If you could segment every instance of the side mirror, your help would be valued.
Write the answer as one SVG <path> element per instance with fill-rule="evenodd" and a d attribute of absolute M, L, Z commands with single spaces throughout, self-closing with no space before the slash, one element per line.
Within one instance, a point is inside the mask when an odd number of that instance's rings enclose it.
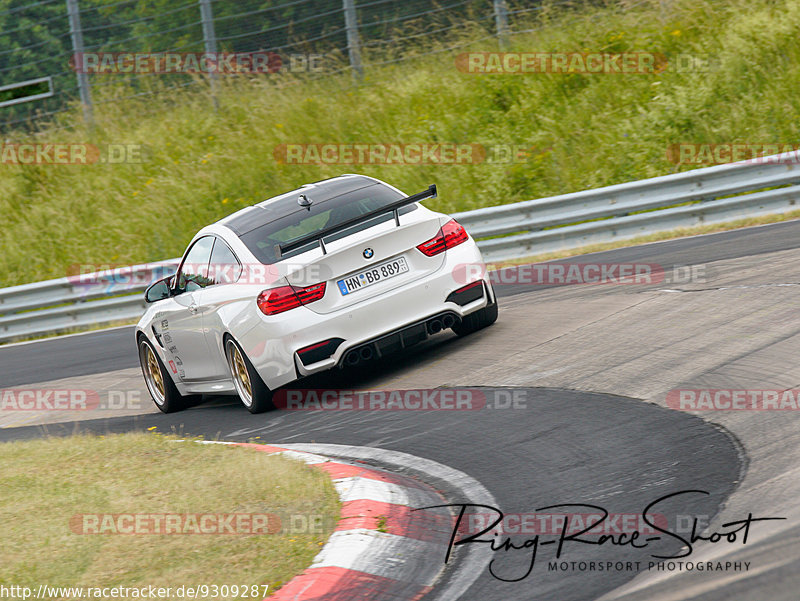
<path fill-rule="evenodd" d="M 172 276 L 169 276 L 154 283 L 146 289 L 144 296 L 147 303 L 150 303 L 169 298 L 171 294 L 170 283 Z"/>

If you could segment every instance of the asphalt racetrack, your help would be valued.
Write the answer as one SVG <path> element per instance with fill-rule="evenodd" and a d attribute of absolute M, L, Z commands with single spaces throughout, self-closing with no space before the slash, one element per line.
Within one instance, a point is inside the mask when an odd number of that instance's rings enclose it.
<path fill-rule="evenodd" d="M 587 565 L 552 570 L 555 546 L 541 546 L 530 576 L 512 583 L 530 567 L 530 550 L 495 551 L 493 573 L 484 572 L 463 598 L 582 600 L 597 599 L 796 599 L 800 553 L 800 511 L 798 507 L 800 444 L 796 411 L 681 411 L 666 407 L 671 391 L 694 389 L 785 390 L 800 386 L 800 320 L 796 306 L 800 283 L 796 267 L 800 254 L 800 221 L 777 224 L 586 255 L 562 262 L 660 264 L 666 275 L 658 282 L 633 285 L 531 285 L 506 277 L 497 287 L 501 316 L 495 326 L 460 340 L 448 332 L 369 368 L 330 373 L 297 383 L 293 388 L 404 389 L 465 388 L 486 397 L 488 406 L 478 410 L 278 411 L 252 416 L 231 397 L 210 398 L 183 412 L 162 416 L 148 403 L 118 411 L 88 411 L 77 421 L 75 415 L 0 416 L 0 441 L 87 431 L 102 433 L 147 429 L 226 440 L 254 440 L 267 443 L 330 443 L 378 447 L 424 457 L 466 472 L 491 491 L 505 514 L 530 514 L 545 506 L 568 503 L 599 506 L 614 514 L 639 515 L 649 503 L 672 493 L 695 490 L 660 503 L 656 509 L 673 531 L 685 526 L 690 515 L 710 521 L 707 533 L 727 530 L 722 525 L 752 516 L 787 519 L 752 523 L 747 543 L 698 541 L 685 561 L 749 563 L 748 569 L 717 571 L 647 569 L 653 555 L 675 556 L 685 545 L 666 534 L 643 549 L 630 545 L 567 543 L 559 560 Z M 48 388 L 68 386 L 141 393 L 144 389 L 138 369 L 131 327 L 0 348 L 0 387 Z M 589 569 L 588 562 L 616 562 L 612 569 Z M 512 539 L 520 543 L 534 535 L 519 533 Z"/>

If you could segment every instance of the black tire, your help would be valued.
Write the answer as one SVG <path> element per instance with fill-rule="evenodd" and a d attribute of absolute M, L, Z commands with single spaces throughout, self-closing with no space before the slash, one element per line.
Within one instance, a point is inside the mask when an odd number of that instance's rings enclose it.
<path fill-rule="evenodd" d="M 452 327 L 453 331 L 459 336 L 465 336 L 472 333 L 489 326 L 497 320 L 498 314 L 498 306 L 495 300 L 485 307 L 464 317 L 461 322 Z"/>
<path fill-rule="evenodd" d="M 225 338 L 225 355 L 237 393 L 244 406 L 253 414 L 261 413 L 274 408 L 272 401 L 273 394 L 266 385 L 240 346 L 231 336 Z"/>
<path fill-rule="evenodd" d="M 144 379 L 150 395 L 158 409 L 164 413 L 171 413 L 184 409 L 190 404 L 200 399 L 202 395 L 181 395 L 178 390 L 155 349 L 145 336 L 140 336 L 138 341 L 139 359 Z"/>

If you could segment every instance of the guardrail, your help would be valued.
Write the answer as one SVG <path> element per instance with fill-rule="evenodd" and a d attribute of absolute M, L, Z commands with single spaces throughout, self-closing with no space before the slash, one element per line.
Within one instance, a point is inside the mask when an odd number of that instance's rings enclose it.
<path fill-rule="evenodd" d="M 453 216 L 477 239 L 486 262 L 505 261 L 543 253 L 630 238 L 695 225 L 720 223 L 740 218 L 780 213 L 800 208 L 800 151 L 745 162 L 728 164 L 574 193 L 460 213 Z M 180 259 L 170 260 L 0 289 L 0 341 L 55 333 L 81 327 L 136 319 L 143 313 L 145 305 L 141 294 L 148 285 L 175 270 Z"/>
<path fill-rule="evenodd" d="M 453 215 L 475 238 L 502 237 L 478 240 L 485 261 L 503 261 L 532 255 L 618 240 L 696 225 L 720 223 L 737 219 L 785 212 L 800 209 L 800 188 L 790 185 L 800 183 L 800 152 L 796 151 L 762 158 L 752 162 L 733 163 L 547 198 L 475 210 Z"/>
<path fill-rule="evenodd" d="M 124 267 L 0 289 L 0 342 L 26 337 L 30 337 L 66 331 L 71 329 L 137 319 L 144 313 L 145 304 L 142 293 L 151 283 L 174 272 L 178 267 L 179 258 L 150 264 Z"/>

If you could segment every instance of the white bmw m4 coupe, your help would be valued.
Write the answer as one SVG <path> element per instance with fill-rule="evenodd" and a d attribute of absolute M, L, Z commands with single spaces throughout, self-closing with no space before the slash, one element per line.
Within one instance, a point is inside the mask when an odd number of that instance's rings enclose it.
<path fill-rule="evenodd" d="M 362 175 L 345 175 L 308 185 L 241 210 L 199 231 L 190 243 L 175 274 L 151 285 L 144 295 L 149 306 L 136 327 L 136 341 L 145 382 L 156 405 L 163 412 L 177 411 L 202 394 L 237 394 L 249 412 L 258 413 L 271 407 L 273 391 L 298 379 L 331 368 L 361 365 L 419 342 L 447 328 L 462 336 L 492 324 L 498 316 L 497 302 L 478 247 L 462 226 L 446 215 L 426 209 L 418 202 L 436 196 L 436 186 L 408 197 L 390 184 Z"/>

